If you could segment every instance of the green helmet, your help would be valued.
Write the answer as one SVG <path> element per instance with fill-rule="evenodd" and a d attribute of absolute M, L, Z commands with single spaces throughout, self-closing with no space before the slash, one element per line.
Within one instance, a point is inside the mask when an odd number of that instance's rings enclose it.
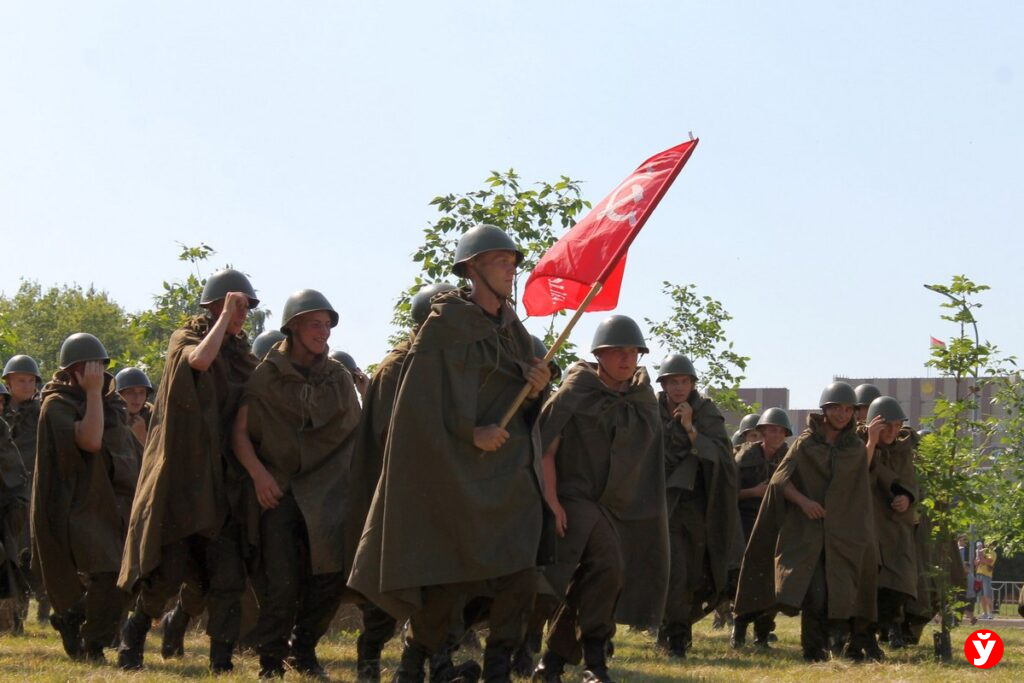
<path fill-rule="evenodd" d="M 3 377 L 6 378 L 9 374 L 16 373 L 22 373 L 34 375 L 40 381 L 42 380 L 39 368 L 37 363 L 31 356 L 21 354 L 10 357 L 3 369 Z"/>
<path fill-rule="evenodd" d="M 871 404 L 877 398 L 882 395 L 878 387 L 869 383 L 864 383 L 857 386 L 855 390 L 856 400 L 856 407 L 867 406 Z"/>
<path fill-rule="evenodd" d="M 903 422 L 908 419 L 901 405 L 895 398 L 888 396 L 880 396 L 873 400 L 869 406 L 866 420 L 869 423 L 880 415 L 887 422 Z"/>
<path fill-rule="evenodd" d="M 426 285 L 417 291 L 413 296 L 411 300 L 411 315 L 416 326 L 422 325 L 430 314 L 432 298 L 439 294 L 450 291 L 455 290 L 455 286 L 444 282 Z"/>
<path fill-rule="evenodd" d="M 346 352 L 339 350 L 334 350 L 329 353 L 329 357 L 344 365 L 350 372 L 353 372 L 359 368 L 354 358 Z"/>
<path fill-rule="evenodd" d="M 1 382 L 0 383 L 0 395 L 7 396 L 11 395 L 10 394 L 9 390 L 7 387 L 5 383 Z"/>
<path fill-rule="evenodd" d="M 108 365 L 110 360 L 106 349 L 97 337 L 89 333 L 79 332 L 71 335 L 64 340 L 60 349 L 59 358 L 59 368 L 63 370 L 78 362 L 89 361 L 103 361 L 104 365 Z"/>
<path fill-rule="evenodd" d="M 695 368 L 689 358 L 683 354 L 673 353 L 665 357 L 659 367 L 659 373 L 656 380 L 660 382 L 664 378 L 676 375 L 690 375 L 696 383 L 697 375 Z"/>
<path fill-rule="evenodd" d="M 821 394 L 819 402 L 820 407 L 833 404 L 855 406 L 857 401 L 856 395 L 852 386 L 845 382 L 837 381 L 826 387 Z"/>
<path fill-rule="evenodd" d="M 735 431 L 731 438 L 731 442 L 734 448 L 740 446 L 744 443 L 744 437 L 739 431 Z"/>
<path fill-rule="evenodd" d="M 154 391 L 152 385 L 146 373 L 140 369 L 135 367 L 129 367 L 121 370 L 115 375 L 116 389 L 119 392 L 124 389 L 136 387 L 143 387 L 147 389 L 147 393 L 151 394 Z"/>
<path fill-rule="evenodd" d="M 517 265 L 523 261 L 524 254 L 509 236 L 498 227 L 487 224 L 478 224 L 464 233 L 457 244 L 452 271 L 457 276 L 466 277 L 467 273 L 465 264 L 475 256 L 490 251 L 506 250 L 515 252 Z"/>
<path fill-rule="evenodd" d="M 591 346 L 592 352 L 605 348 L 618 347 L 636 347 L 642 353 L 648 352 L 645 340 L 638 324 L 632 319 L 624 315 L 611 315 L 600 323 L 595 332 Z"/>
<path fill-rule="evenodd" d="M 774 407 L 766 410 L 760 417 L 757 422 L 756 427 L 768 425 L 776 425 L 784 428 L 787 436 L 792 436 L 792 431 L 790 419 L 786 411 L 780 408 Z"/>
<path fill-rule="evenodd" d="M 254 308 L 260 303 L 248 278 L 242 272 L 228 268 L 213 273 L 206 281 L 200 299 L 200 306 L 207 306 L 226 297 L 229 292 L 239 292 L 248 296 L 250 308 Z"/>
<path fill-rule="evenodd" d="M 256 337 L 253 342 L 251 349 L 253 354 L 258 358 L 262 360 L 273 346 L 286 338 L 286 335 L 277 329 L 268 329 Z"/>
<path fill-rule="evenodd" d="M 284 306 L 280 331 L 288 335 L 288 325 L 293 318 L 304 313 L 319 311 L 325 311 L 330 315 L 332 328 L 338 324 L 339 316 L 323 294 L 313 289 L 306 289 L 297 291 L 290 295 Z"/>
<path fill-rule="evenodd" d="M 758 423 L 760 416 L 759 414 L 752 413 L 744 416 L 739 423 L 738 430 L 743 437 L 745 437 L 747 432 L 755 429 Z"/>

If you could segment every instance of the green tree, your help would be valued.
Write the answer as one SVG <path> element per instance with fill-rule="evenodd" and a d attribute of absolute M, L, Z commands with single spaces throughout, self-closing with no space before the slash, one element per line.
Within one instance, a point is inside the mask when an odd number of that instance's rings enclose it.
<path fill-rule="evenodd" d="M 483 189 L 457 194 L 448 194 L 435 197 L 430 203 L 441 215 L 425 228 L 423 242 L 413 254 L 413 260 L 421 266 L 411 285 L 401 292 L 396 303 L 392 322 L 397 331 L 390 341 L 394 344 L 407 337 L 412 327 L 410 312 L 410 297 L 421 287 L 435 282 L 452 281 L 451 269 L 458 240 L 467 230 L 480 223 L 493 224 L 505 230 L 526 254 L 519 273 L 528 273 L 564 231 L 574 225 L 581 212 L 592 205 L 582 198 L 580 182 L 563 175 L 557 182 L 539 182 L 530 187 L 524 186 L 519 175 L 512 169 L 505 172 L 492 171 Z M 566 343 L 555 360 L 564 367 L 576 359 L 572 345 Z M 544 342 L 550 346 L 559 330 L 553 326 L 556 316 L 552 316 Z M 518 280 L 513 298 L 518 299 Z"/>
<path fill-rule="evenodd" d="M 190 265 L 192 271 L 183 279 L 162 282 L 162 290 L 153 297 L 153 308 L 128 315 L 128 327 L 137 344 L 119 358 L 121 365 L 143 367 L 156 387 L 162 375 L 167 346 L 171 334 L 192 316 L 201 312 L 198 303 L 206 281 L 201 266 L 217 252 L 208 245 L 201 243 L 196 247 L 179 243 L 180 250 L 177 259 Z M 261 306 L 251 312 L 245 328 L 250 340 L 263 331 L 269 310 Z"/>
<path fill-rule="evenodd" d="M 990 288 L 959 274 L 948 284 L 925 285 L 929 289 L 943 296 L 941 319 L 955 325 L 958 331 L 944 346 L 933 346 L 928 364 L 943 376 L 954 380 L 954 396 L 938 396 L 931 416 L 925 422 L 933 432 L 921 440 L 916 465 L 921 488 L 921 505 L 931 524 L 935 546 L 938 550 L 926 570 L 934 578 L 938 591 L 938 611 L 941 616 L 940 642 L 936 644 L 936 655 L 944 660 L 949 660 L 950 630 L 956 623 L 956 612 L 961 605 L 956 596 L 961 587 L 950 583 L 948 562 L 954 560 L 943 550 L 953 547 L 957 535 L 992 517 L 991 498 L 1006 485 L 991 466 L 991 441 L 999 425 L 994 416 L 981 414 L 981 391 L 984 386 L 995 381 L 1004 369 L 995 345 L 979 339 L 975 311 L 981 306 L 976 297 Z"/>
<path fill-rule="evenodd" d="M 137 352 L 137 342 L 127 327 L 128 315 L 106 292 L 97 290 L 92 286 L 85 288 L 78 285 L 62 285 L 45 288 L 37 282 L 22 280 L 17 292 L 11 297 L 0 296 L 0 320 L 3 320 L 2 340 L 5 358 L 17 353 L 29 354 L 39 363 L 42 376 L 46 378 L 58 369 L 59 350 L 65 338 L 76 332 L 87 332 L 98 336 L 113 359 Z"/>
<path fill-rule="evenodd" d="M 700 374 L 699 381 L 710 393 L 721 409 L 740 414 L 749 413 L 750 407 L 738 395 L 739 384 L 745 379 L 744 372 L 750 359 L 736 352 L 725 331 L 725 323 L 733 319 L 722 303 L 707 295 L 700 295 L 694 284 L 679 285 L 664 281 L 662 291 L 671 301 L 670 315 L 662 321 L 646 320 L 651 340 L 671 352 L 681 353 L 689 357 Z"/>

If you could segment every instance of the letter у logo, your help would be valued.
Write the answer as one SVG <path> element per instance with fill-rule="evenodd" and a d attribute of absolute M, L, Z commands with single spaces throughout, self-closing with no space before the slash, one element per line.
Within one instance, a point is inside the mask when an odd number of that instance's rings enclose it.
<path fill-rule="evenodd" d="M 1002 658 L 1004 649 L 1003 643 L 1000 637 L 993 631 L 978 630 L 971 634 L 965 641 L 964 650 L 966 658 L 974 667 L 986 669 L 994 667 Z"/>

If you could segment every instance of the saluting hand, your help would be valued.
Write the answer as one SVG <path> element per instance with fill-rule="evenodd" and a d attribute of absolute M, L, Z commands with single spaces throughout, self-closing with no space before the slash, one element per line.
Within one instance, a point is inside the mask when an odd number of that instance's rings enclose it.
<path fill-rule="evenodd" d="M 495 451 L 505 444 L 509 437 L 509 432 L 495 424 L 482 427 L 478 427 L 474 428 L 473 437 L 474 446 L 484 451 L 491 452 Z"/>
<path fill-rule="evenodd" d="M 878 444 L 880 435 L 886 426 L 886 421 L 881 415 L 877 415 L 867 426 L 867 445 L 872 448 Z"/>
<path fill-rule="evenodd" d="M 225 304 L 221 315 L 231 318 L 238 314 L 249 311 L 249 300 L 246 294 L 239 292 L 230 292 L 226 295 Z"/>
<path fill-rule="evenodd" d="M 102 389 L 104 376 L 104 365 L 99 361 L 86 361 L 80 371 L 76 371 L 76 378 L 79 385 L 86 393 L 98 392 Z"/>
<path fill-rule="evenodd" d="M 542 359 L 533 359 L 534 366 L 527 372 L 526 377 L 532 388 L 529 397 L 536 398 L 549 385 L 551 378 L 551 370 L 547 363 Z"/>

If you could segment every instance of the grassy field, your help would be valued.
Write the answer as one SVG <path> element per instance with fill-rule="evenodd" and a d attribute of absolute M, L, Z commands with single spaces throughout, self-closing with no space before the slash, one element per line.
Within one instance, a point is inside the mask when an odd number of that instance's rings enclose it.
<path fill-rule="evenodd" d="M 1024 620 L 1008 616 L 1004 619 L 978 625 L 997 631 L 1005 643 L 1005 656 L 993 670 L 979 670 L 969 665 L 963 655 L 964 640 L 976 627 L 961 627 L 953 633 L 954 664 L 943 666 L 932 662 L 930 628 L 924 634 L 928 643 L 891 654 L 886 663 L 857 665 L 839 661 L 806 666 L 800 658 L 797 619 L 779 618 L 778 624 L 779 641 L 769 653 L 758 653 L 749 647 L 737 653 L 729 648 L 727 632 L 711 630 L 709 619 L 695 626 L 695 645 L 686 662 L 670 662 L 654 651 L 648 635 L 622 631 L 616 639 L 616 654 L 610 665 L 617 681 L 662 683 L 693 680 L 729 682 L 842 680 L 846 683 L 862 681 L 935 681 L 978 676 L 979 680 L 1024 681 Z M 173 681 L 185 678 L 207 678 L 205 636 L 190 632 L 185 659 L 163 661 L 159 655 L 159 634 L 153 631 L 149 638 L 145 671 L 136 673 L 119 673 L 110 662 L 104 666 L 70 662 L 64 654 L 55 630 L 32 623 L 28 625 L 24 636 L 0 635 L 0 681 Z M 320 647 L 320 658 L 335 681 L 354 681 L 355 633 L 342 633 L 330 636 Z M 258 669 L 256 656 L 236 657 L 236 672 L 219 681 L 255 680 Z M 385 654 L 385 680 L 389 680 L 399 654 L 398 642 L 392 642 Z M 580 680 L 573 672 L 565 680 Z M 108 651 L 108 663 L 115 657 Z"/>

